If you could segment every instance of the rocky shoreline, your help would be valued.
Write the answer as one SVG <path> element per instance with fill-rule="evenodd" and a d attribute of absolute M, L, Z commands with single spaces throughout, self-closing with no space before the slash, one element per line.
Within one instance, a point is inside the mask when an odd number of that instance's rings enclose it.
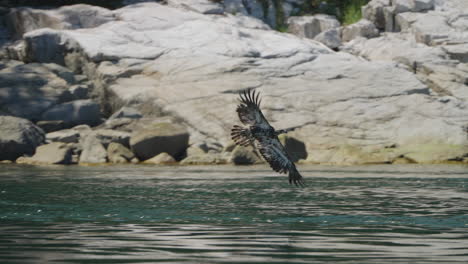
<path fill-rule="evenodd" d="M 230 141 L 230 127 L 238 122 L 235 111 L 238 91 L 254 88 L 262 93 L 264 113 L 276 128 L 296 127 L 294 131 L 281 138 L 294 160 L 302 163 L 335 165 L 468 162 L 468 2 L 461 0 L 372 0 L 362 8 L 364 18 L 355 24 L 343 25 L 331 15 L 293 16 L 293 1 L 284 1 L 282 14 L 286 17 L 289 34 L 271 29 L 273 19 L 254 8 L 258 1 L 168 1 L 164 3 L 151 2 L 131 4 L 115 10 L 82 4 L 51 9 L 21 7 L 1 9 L 2 50 L 0 57 L 0 161 L 24 164 L 95 164 L 112 163 L 175 164 L 254 164 L 263 162 L 252 149 L 236 146 Z"/>

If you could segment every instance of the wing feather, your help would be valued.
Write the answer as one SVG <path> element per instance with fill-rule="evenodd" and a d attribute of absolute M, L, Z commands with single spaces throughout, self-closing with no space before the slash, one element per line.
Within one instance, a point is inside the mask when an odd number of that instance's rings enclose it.
<path fill-rule="evenodd" d="M 271 137 L 262 137 L 257 139 L 257 147 L 260 153 L 274 171 L 281 173 L 287 173 L 294 165 L 294 164 L 289 157 L 284 148 L 277 137 L 269 138 Z"/>
<path fill-rule="evenodd" d="M 258 93 L 253 90 L 248 90 L 240 93 L 240 104 L 237 108 L 237 112 L 240 120 L 244 125 L 254 126 L 259 127 L 263 129 L 268 129 L 271 127 L 269 123 L 264 116 L 260 109 L 261 100 Z"/>

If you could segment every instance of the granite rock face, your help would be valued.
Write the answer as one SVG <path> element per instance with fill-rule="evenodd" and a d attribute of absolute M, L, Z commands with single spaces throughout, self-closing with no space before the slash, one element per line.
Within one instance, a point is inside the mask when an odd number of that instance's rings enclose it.
<path fill-rule="evenodd" d="M 329 15 L 320 14 L 318 15 L 310 16 L 290 17 L 288 20 L 288 32 L 293 34 L 299 36 L 312 39 L 321 33 L 331 29 L 339 28 L 340 24 L 338 20 L 334 17 Z"/>
<path fill-rule="evenodd" d="M 20 8 L 13 8 L 5 17 L 6 23 L 10 30 L 14 35 L 14 37 L 19 38 L 25 33 L 40 28 L 65 29 L 88 28 L 95 27 L 110 21 L 114 21 L 115 17 L 112 11 L 104 8 L 82 4 L 78 5 L 66 6 L 51 10 L 43 9 L 36 9 L 24 7 Z"/>
<path fill-rule="evenodd" d="M 424 10 L 414 17 L 407 16 L 404 28 L 417 42 L 405 42 L 389 48 L 393 53 L 377 48 L 387 42 L 398 43 L 384 33 L 383 37 L 360 41 L 358 36 L 377 37 L 382 17 L 385 24 L 403 12 L 394 12 L 386 1 L 371 1 L 383 3 L 381 8 L 368 17 L 373 23 L 366 21 L 345 27 L 341 33 L 346 41 L 354 39 L 345 46 L 358 56 L 343 52 L 334 52 L 316 41 L 274 31 L 259 20 L 241 15 L 216 15 L 193 11 L 186 8 L 149 3 L 133 5 L 112 11 L 112 16 L 119 19 L 92 27 L 79 29 L 40 29 L 24 33 L 25 55 L 30 61 L 59 63 L 85 75 L 95 84 L 94 93 L 98 98 L 102 108 L 112 113 L 127 105 L 140 107 L 144 105 L 158 113 L 173 117 L 174 122 L 186 127 L 177 142 L 166 148 L 158 139 L 171 135 L 159 135 L 156 129 L 136 128 L 134 121 L 124 120 L 112 121 L 115 127 L 135 127 L 129 145 L 142 161 L 165 151 L 180 160 L 189 143 L 217 142 L 225 146 L 229 144 L 229 128 L 239 122 L 235 112 L 239 90 L 255 89 L 262 94 L 262 111 L 275 128 L 297 127 L 290 135 L 304 143 L 308 162 L 341 164 L 391 162 L 405 157 L 409 149 L 413 158 L 425 151 L 421 146 L 457 146 L 457 151 L 431 156 L 445 161 L 464 151 L 467 144 L 468 104 L 462 95 L 465 66 L 462 62 L 464 46 L 446 48 L 453 40 L 464 41 L 464 15 L 454 16 L 454 9 L 439 10 L 435 0 L 433 10 Z M 423 22 L 429 20 L 433 23 L 451 22 L 433 29 Z M 438 91 L 441 86 L 452 94 Z M 410 7 L 411 13 L 418 12 L 416 7 Z M 419 52 L 405 52 L 400 47 Z M 425 1 L 412 1 L 422 6 Z M 433 147 L 431 151 L 444 148 Z M 124 121 L 127 125 L 116 125 Z"/>

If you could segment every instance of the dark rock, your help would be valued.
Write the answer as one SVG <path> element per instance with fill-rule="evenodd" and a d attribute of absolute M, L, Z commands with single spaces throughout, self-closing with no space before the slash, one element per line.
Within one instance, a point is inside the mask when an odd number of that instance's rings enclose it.
<path fill-rule="evenodd" d="M 140 160 L 146 160 L 164 152 L 179 160 L 184 154 L 188 146 L 189 134 L 185 128 L 179 125 L 168 123 L 158 123 L 141 130 L 134 131 L 130 139 L 130 144 L 133 151 Z"/>
<path fill-rule="evenodd" d="M 262 160 L 253 149 L 253 148 L 250 147 L 236 146 L 232 152 L 230 162 L 236 165 L 249 165 L 258 163 L 262 163 Z"/>
<path fill-rule="evenodd" d="M 305 144 L 301 141 L 293 137 L 284 134 L 279 136 L 279 139 L 281 143 L 282 143 L 293 162 L 296 162 L 302 159 L 306 160 L 308 155 L 307 153 Z"/>
<path fill-rule="evenodd" d="M 10 116 L 0 116 L 0 160 L 14 160 L 23 155 L 30 155 L 34 154 L 36 147 L 44 143 L 45 135 L 43 131 L 28 120 Z"/>
<path fill-rule="evenodd" d="M 73 125 L 86 124 L 91 126 L 95 126 L 101 122 L 101 117 L 100 106 L 96 103 L 91 100 L 78 100 L 70 102 L 61 104 L 54 107 L 42 114 L 42 120 L 63 120 L 66 124 Z"/>
<path fill-rule="evenodd" d="M 48 133 L 64 129 L 66 128 L 66 125 L 64 121 L 60 120 L 56 120 L 50 121 L 43 120 L 37 122 L 36 125 L 41 128 L 44 132 Z"/>

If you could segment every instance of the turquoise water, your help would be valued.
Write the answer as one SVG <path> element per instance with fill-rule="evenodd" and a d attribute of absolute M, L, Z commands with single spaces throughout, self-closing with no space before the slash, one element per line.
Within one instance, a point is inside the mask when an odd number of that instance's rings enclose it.
<path fill-rule="evenodd" d="M 264 166 L 252 167 L 209 166 L 187 167 L 121 166 L 95 167 L 44 167 L 0 165 L 0 263 L 409 263 L 468 263 L 468 166 L 381 166 L 347 167 L 303 166 L 299 168 L 306 180 L 306 188 L 297 188 L 288 185 L 286 177 L 277 175 Z"/>

